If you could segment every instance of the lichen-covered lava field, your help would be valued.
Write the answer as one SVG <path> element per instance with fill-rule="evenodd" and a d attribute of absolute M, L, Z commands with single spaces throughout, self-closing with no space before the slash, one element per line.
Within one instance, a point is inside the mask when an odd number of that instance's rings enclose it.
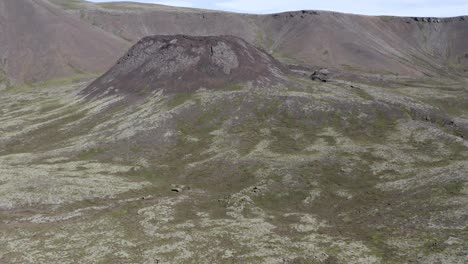
<path fill-rule="evenodd" d="M 312 60 L 297 61 L 308 51 L 277 55 L 263 44 L 257 45 L 246 36 L 189 36 L 172 33 L 143 38 L 126 53 L 95 66 L 104 67 L 115 59 L 115 65 L 102 75 L 72 57 L 85 52 L 77 49 L 68 63 L 65 55 L 41 62 L 43 71 L 0 63 L 0 263 L 332 263 L 468 263 L 468 82 L 462 60 L 456 66 L 434 59 L 430 61 L 420 59 L 383 62 L 393 72 L 371 71 L 372 65 L 362 60 L 359 67 L 337 62 L 352 61 L 364 54 L 358 53 L 314 65 Z M 68 18 L 74 30 L 80 30 L 95 15 L 97 24 L 83 32 L 111 39 L 110 18 L 135 27 L 133 17 L 142 7 L 138 4 L 93 4 L 82 1 L 14 0 L 20 3 L 62 12 L 56 19 Z M 145 11 L 192 17 L 205 14 L 209 18 L 223 15 L 251 25 L 273 19 L 285 19 L 283 15 L 262 17 L 155 6 Z M 436 28 L 446 23 L 462 23 L 456 19 L 415 21 L 409 18 L 397 18 Z M 346 17 L 362 22 L 362 18 L 326 12 L 302 16 Z M 96 40 L 124 47 L 131 46 L 120 37 L 120 41 Z M 0 8 L 13 8 L 13 0 L 1 1 Z M 271 44 L 286 51 L 291 44 L 276 42 Z M 386 18 L 396 31 L 395 18 Z M 45 33 L 54 35 L 63 33 L 49 29 Z"/>

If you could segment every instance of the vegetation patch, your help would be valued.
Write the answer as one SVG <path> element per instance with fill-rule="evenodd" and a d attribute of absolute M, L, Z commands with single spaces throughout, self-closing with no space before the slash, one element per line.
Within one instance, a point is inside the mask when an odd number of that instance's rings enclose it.
<path fill-rule="evenodd" d="M 82 160 L 90 160 L 94 159 L 98 156 L 104 153 L 105 151 L 104 149 L 100 148 L 92 148 L 90 149 L 89 149 L 80 153 L 78 156 L 79 159 Z"/>
<path fill-rule="evenodd" d="M 244 89 L 244 86 L 242 84 L 236 83 L 238 84 L 233 84 L 229 85 L 222 89 L 222 91 L 240 91 Z"/>
<path fill-rule="evenodd" d="M 373 100 L 374 98 L 368 93 L 364 90 L 360 88 L 353 88 L 352 91 L 357 95 L 363 99 L 369 101 Z"/>
<path fill-rule="evenodd" d="M 167 104 L 170 110 L 171 109 L 175 108 L 183 104 L 189 100 L 192 99 L 193 95 L 192 93 L 185 93 L 181 92 L 183 93 L 178 93 L 172 96 L 171 100 L 170 98 Z"/>
<path fill-rule="evenodd" d="M 464 183 L 460 181 L 455 181 L 457 182 L 452 182 L 444 186 L 444 188 L 447 193 L 447 194 L 455 196 L 461 195 L 462 192 L 464 187 Z"/>
<path fill-rule="evenodd" d="M 422 247 L 425 252 L 431 254 L 443 252 L 447 246 L 441 241 L 437 238 L 433 237 L 435 238 L 430 238 L 425 241 Z"/>

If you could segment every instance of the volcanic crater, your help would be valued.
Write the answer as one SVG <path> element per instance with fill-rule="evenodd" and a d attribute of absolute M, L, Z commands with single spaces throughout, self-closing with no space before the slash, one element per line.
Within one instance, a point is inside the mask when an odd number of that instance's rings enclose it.
<path fill-rule="evenodd" d="M 158 91 L 162 90 L 166 93 L 192 92 L 201 88 L 212 89 L 221 89 L 227 86 L 248 83 L 255 85 L 273 85 L 285 80 L 284 76 L 288 70 L 279 62 L 261 49 L 257 48 L 240 38 L 232 36 L 207 36 L 199 37 L 180 35 L 172 36 L 155 36 L 145 37 L 132 47 L 109 71 L 92 83 L 84 92 L 87 96 L 98 96 L 114 94 L 144 95 L 148 92 Z"/>

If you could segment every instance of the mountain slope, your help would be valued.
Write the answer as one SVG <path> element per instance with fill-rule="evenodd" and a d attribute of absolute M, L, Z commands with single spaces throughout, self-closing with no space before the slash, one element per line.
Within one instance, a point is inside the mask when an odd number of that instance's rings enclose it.
<path fill-rule="evenodd" d="M 324 12 L 312 14 L 306 12 L 305 14 L 299 13 L 282 14 L 278 16 L 273 15 L 265 18 L 263 22 L 266 26 L 266 36 L 272 36 L 272 49 L 281 52 L 309 64 L 317 64 L 330 67 L 353 69 L 362 72 L 395 73 L 411 75 L 449 73 L 457 69 L 459 74 L 466 72 L 466 64 L 460 63 L 459 58 L 465 55 L 468 50 L 467 46 L 461 46 L 468 38 L 467 22 L 463 18 L 422 20 L 413 18 L 385 17 L 373 17 Z M 275 39 L 277 32 L 285 33 Z M 464 67 L 460 73 L 459 68 L 454 68 L 455 64 L 460 67 Z"/>
<path fill-rule="evenodd" d="M 324 67 L 361 74 L 394 74 L 414 76 L 434 75 L 457 76 L 466 76 L 468 67 L 468 47 L 464 44 L 468 41 L 467 17 L 441 19 L 426 18 L 373 17 L 327 12 L 305 11 L 266 15 L 249 15 L 215 11 L 132 3 L 110 3 L 95 4 L 79 0 L 70 1 L 58 0 L 5 0 L 0 3 L 0 54 L 1 64 L 10 80 L 16 83 L 41 81 L 86 72 L 94 73 L 105 71 L 133 44 L 144 36 L 182 34 L 199 36 L 222 35 L 231 35 L 243 38 L 252 44 L 262 47 L 277 58 L 290 64 L 297 64 L 309 67 Z"/>
<path fill-rule="evenodd" d="M 468 39 L 468 17 L 438 19 L 432 18 L 379 17 L 355 15 L 318 11 L 305 11 L 266 15 L 251 15 L 184 9 L 180 12 L 173 10 L 148 9 L 144 10 L 119 8 L 117 3 L 113 8 L 96 8 L 91 5 L 85 5 L 70 12 L 93 25 L 101 28 L 131 42 L 135 42 L 146 35 L 163 34 L 214 35 L 234 35 L 245 39 L 251 43 L 261 46 L 277 57 L 291 63 L 326 67 L 363 73 L 398 74 L 414 76 L 433 75 L 466 75 L 468 67 L 467 60 L 468 48 L 465 44 Z"/>
<path fill-rule="evenodd" d="M 16 83 L 41 81 L 55 78 L 68 76 L 79 73 L 93 72 L 101 72 L 107 69 L 114 63 L 120 52 L 126 49 L 127 45 L 124 41 L 97 28 L 93 27 L 74 17 L 46 1 L 40 0 L 2 0 L 0 4 L 0 58 L 5 71 L 11 80 Z"/>

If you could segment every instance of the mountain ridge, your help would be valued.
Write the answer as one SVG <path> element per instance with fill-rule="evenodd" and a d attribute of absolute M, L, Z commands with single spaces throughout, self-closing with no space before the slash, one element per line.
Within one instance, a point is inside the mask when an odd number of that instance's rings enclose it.
<path fill-rule="evenodd" d="M 466 75 L 467 63 L 459 61 L 460 57 L 468 53 L 468 49 L 463 45 L 468 37 L 465 17 L 441 19 L 401 17 L 379 17 L 344 14 L 333 12 L 299 11 L 268 15 L 252 15 L 228 13 L 190 13 L 180 16 L 176 13 L 155 11 L 120 13 L 108 11 L 79 10 L 79 16 L 101 28 L 131 42 L 135 42 L 146 34 L 174 34 L 211 35 L 228 34 L 243 38 L 249 42 L 263 48 L 276 57 L 290 63 L 320 66 L 346 70 L 384 74 L 395 74 L 417 76 L 444 74 Z"/>
<path fill-rule="evenodd" d="M 29 83 L 70 76 L 79 73 L 104 73 L 130 47 L 142 38 L 149 35 L 169 35 L 180 34 L 198 36 L 227 35 L 237 36 L 263 49 L 284 63 L 312 67 L 320 67 L 360 74 L 409 76 L 418 78 L 428 76 L 462 77 L 468 75 L 468 48 L 464 43 L 468 42 L 468 16 L 448 18 L 373 16 L 347 14 L 325 11 L 300 11 L 263 15 L 254 15 L 133 3 L 103 3 L 97 4 L 84 1 L 38 0 L 7 0 L 2 3 L 0 21 L 0 30 L 5 37 L 0 37 L 0 57 L 7 62 L 4 69 L 12 83 Z M 34 44 L 30 41 L 22 42 L 11 32 L 24 32 L 24 36 L 33 36 L 46 44 Z M 66 25 L 67 29 L 57 29 L 57 24 Z M 24 17 L 24 21 L 16 20 L 12 22 L 15 17 Z"/>

